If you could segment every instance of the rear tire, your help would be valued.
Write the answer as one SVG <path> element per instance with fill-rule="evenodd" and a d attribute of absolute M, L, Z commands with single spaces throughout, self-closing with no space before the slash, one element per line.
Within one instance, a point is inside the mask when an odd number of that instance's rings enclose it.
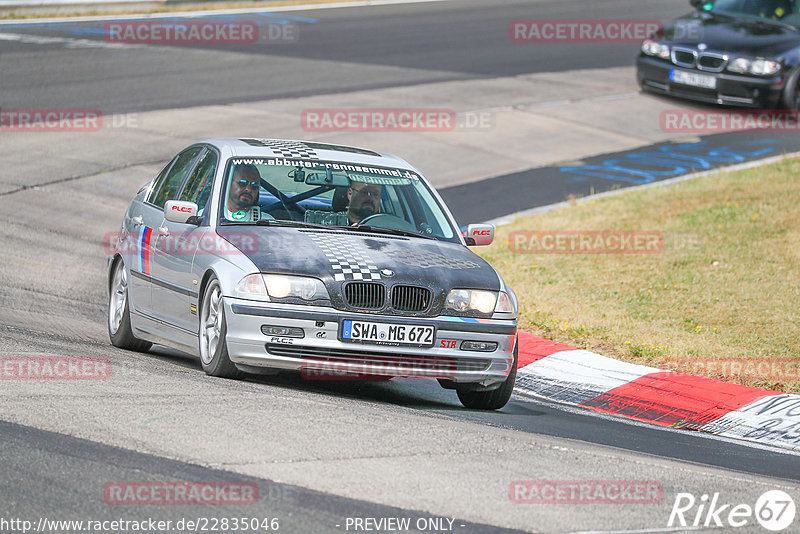
<path fill-rule="evenodd" d="M 518 354 L 518 339 L 515 344 L 512 368 L 508 376 L 499 388 L 489 391 L 469 391 L 461 388 L 457 388 L 457 394 L 460 401 L 466 408 L 482 410 L 495 410 L 503 408 L 509 401 L 514 388 L 517 370 Z"/>
<path fill-rule="evenodd" d="M 130 319 L 127 279 L 127 273 L 122 259 L 118 259 L 114 265 L 109 293 L 107 326 L 110 340 L 113 346 L 127 350 L 145 352 L 151 348 L 152 343 L 137 339 L 133 334 Z"/>
<path fill-rule="evenodd" d="M 211 376 L 235 379 L 240 378 L 243 374 L 233 363 L 229 357 L 226 340 L 227 329 L 222 299 L 220 282 L 212 276 L 204 292 L 200 312 L 200 320 L 198 333 L 201 362 L 204 371 Z"/>

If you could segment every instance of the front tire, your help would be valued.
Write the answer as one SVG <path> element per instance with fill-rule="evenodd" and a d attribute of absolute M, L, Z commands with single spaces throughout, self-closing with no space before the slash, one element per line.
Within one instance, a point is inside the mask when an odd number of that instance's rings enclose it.
<path fill-rule="evenodd" d="M 781 100 L 781 104 L 783 108 L 795 112 L 800 111 L 800 68 L 796 68 L 792 74 L 788 78 Z"/>
<path fill-rule="evenodd" d="M 115 262 L 113 270 L 109 294 L 107 326 L 110 340 L 113 346 L 127 350 L 145 352 L 151 348 L 152 343 L 137 339 L 133 334 L 131 325 L 128 294 L 127 273 L 123 261 L 120 259 Z"/>
<path fill-rule="evenodd" d="M 457 394 L 460 401 L 466 408 L 482 410 L 497 410 L 503 408 L 508 402 L 512 394 L 516 379 L 518 356 L 518 339 L 515 344 L 512 368 L 508 376 L 499 388 L 489 391 L 473 391 L 457 388 Z"/>
<path fill-rule="evenodd" d="M 235 379 L 243 375 L 230 360 L 227 348 L 226 337 L 227 330 L 220 284 L 216 278 L 212 276 L 204 292 L 201 306 L 199 330 L 198 335 L 202 369 L 210 376 Z"/>

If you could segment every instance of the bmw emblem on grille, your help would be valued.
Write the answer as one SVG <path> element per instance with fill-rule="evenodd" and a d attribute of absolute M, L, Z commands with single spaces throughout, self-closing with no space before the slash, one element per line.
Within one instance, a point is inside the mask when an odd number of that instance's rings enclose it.
<path fill-rule="evenodd" d="M 708 47 L 705 43 L 701 43 L 698 45 L 698 49 L 701 51 L 703 51 L 707 49 Z"/>
<path fill-rule="evenodd" d="M 391 278 L 392 277 L 395 275 L 394 271 L 393 271 L 389 269 L 382 269 L 380 272 L 383 276 Z"/>

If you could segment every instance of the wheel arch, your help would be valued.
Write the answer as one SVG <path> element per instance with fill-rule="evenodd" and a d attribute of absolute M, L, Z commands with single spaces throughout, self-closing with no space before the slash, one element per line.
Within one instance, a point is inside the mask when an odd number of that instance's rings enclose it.
<path fill-rule="evenodd" d="M 117 264 L 124 261 L 122 257 L 119 253 L 115 253 L 113 257 L 109 258 L 108 262 L 107 277 L 107 283 L 106 285 L 107 295 L 110 295 L 111 289 L 111 285 L 113 282 L 113 274 Z"/>
<path fill-rule="evenodd" d="M 212 277 L 219 278 L 213 269 L 208 268 L 204 273 L 200 283 L 196 305 L 197 309 L 198 315 L 199 316 L 201 304 L 203 300 L 205 292 Z"/>

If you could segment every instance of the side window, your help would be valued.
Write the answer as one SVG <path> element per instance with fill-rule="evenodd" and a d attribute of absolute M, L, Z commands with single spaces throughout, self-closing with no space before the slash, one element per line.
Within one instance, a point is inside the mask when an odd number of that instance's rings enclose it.
<path fill-rule="evenodd" d="M 384 187 L 384 197 L 381 203 L 383 212 L 397 216 L 413 222 L 403 204 L 404 204 L 405 199 L 398 196 L 399 187 Z"/>
<path fill-rule="evenodd" d="M 214 151 L 208 150 L 202 157 L 192 173 L 186 182 L 179 199 L 196 203 L 198 207 L 198 213 L 202 214 L 210 196 L 213 179 L 217 167 L 218 157 Z"/>
<path fill-rule="evenodd" d="M 197 156 L 203 147 L 193 147 L 179 154 L 171 168 L 160 184 L 156 184 L 148 202 L 162 209 L 167 200 L 174 198 L 187 172 Z"/>
<path fill-rule="evenodd" d="M 177 157 L 176 157 L 162 169 L 158 176 L 153 180 L 145 186 L 150 188 L 147 194 L 146 202 L 152 203 L 156 193 L 162 185 L 168 171 Z"/>

